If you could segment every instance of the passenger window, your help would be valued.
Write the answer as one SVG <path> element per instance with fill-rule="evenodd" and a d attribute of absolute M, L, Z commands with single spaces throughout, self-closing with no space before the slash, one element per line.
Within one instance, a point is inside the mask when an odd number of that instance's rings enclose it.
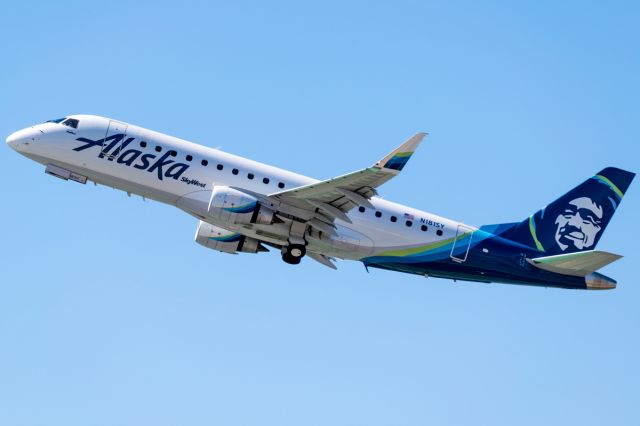
<path fill-rule="evenodd" d="M 383 215 L 382 214 L 380 211 L 376 211 L 375 214 L 376 217 L 379 218 Z"/>
<path fill-rule="evenodd" d="M 254 174 L 252 173 L 248 173 L 247 177 L 249 178 L 247 179 L 253 180 L 254 178 Z"/>
<path fill-rule="evenodd" d="M 439 229 L 439 230 L 436 231 L 436 233 L 438 236 L 442 236 L 443 235 L 443 231 Z"/>
<path fill-rule="evenodd" d="M 156 152 L 161 152 L 162 148 L 161 146 L 156 146 L 155 149 Z"/>
<path fill-rule="evenodd" d="M 203 159 L 201 162 L 201 163 L 203 166 L 207 166 L 208 164 L 208 160 Z"/>
<path fill-rule="evenodd" d="M 239 170 L 234 168 L 232 171 L 232 174 L 237 175 L 239 172 Z"/>
<path fill-rule="evenodd" d="M 278 184 L 278 188 L 283 189 L 285 186 L 286 185 L 282 182 L 279 182 Z"/>
<path fill-rule="evenodd" d="M 412 225 L 412 221 L 408 220 L 405 222 L 405 223 L 407 227 L 411 227 Z"/>
<path fill-rule="evenodd" d="M 73 128 L 76 129 L 78 128 L 79 120 L 71 118 L 65 120 L 62 124 Z"/>
<path fill-rule="evenodd" d="M 178 154 L 177 153 L 175 150 L 171 150 L 170 152 L 169 150 L 169 154 L 174 157 Z"/>
<path fill-rule="evenodd" d="M 426 232 L 428 228 L 427 226 L 423 224 L 420 229 L 422 230 L 420 231 Z"/>
<path fill-rule="evenodd" d="M 186 161 L 190 161 L 188 162 L 192 161 L 193 158 L 192 155 L 186 155 Z"/>
<path fill-rule="evenodd" d="M 390 219 L 390 221 L 395 223 L 397 221 L 397 217 L 395 216 L 391 216 Z"/>
<path fill-rule="evenodd" d="M 262 178 L 264 179 L 262 180 L 264 184 L 269 184 L 270 181 L 269 178 L 265 177 L 266 178 Z"/>
<path fill-rule="evenodd" d="M 217 164 L 216 168 L 218 169 L 216 170 L 223 170 L 224 166 L 221 164 Z"/>
<path fill-rule="evenodd" d="M 358 208 L 359 212 L 364 213 L 365 211 L 365 207 L 361 206 Z"/>
<path fill-rule="evenodd" d="M 144 148 L 145 147 L 147 146 L 147 142 L 143 141 L 140 141 L 140 146 Z"/>

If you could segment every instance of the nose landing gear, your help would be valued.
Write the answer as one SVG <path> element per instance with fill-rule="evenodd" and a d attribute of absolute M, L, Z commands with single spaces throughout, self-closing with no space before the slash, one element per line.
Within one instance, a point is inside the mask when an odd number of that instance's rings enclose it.
<path fill-rule="evenodd" d="M 289 264 L 299 264 L 302 258 L 306 253 L 306 249 L 304 245 L 298 244 L 290 244 L 290 245 L 283 247 L 282 253 L 282 257 L 283 261 Z"/>

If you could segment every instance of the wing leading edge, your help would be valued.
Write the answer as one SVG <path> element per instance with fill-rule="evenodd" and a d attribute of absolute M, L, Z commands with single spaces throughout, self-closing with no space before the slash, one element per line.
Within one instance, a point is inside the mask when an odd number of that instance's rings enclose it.
<path fill-rule="evenodd" d="M 549 271 L 568 275 L 581 276 L 586 276 L 607 265 L 621 258 L 622 256 L 604 251 L 592 250 L 580 252 L 542 257 L 531 259 L 528 261 L 538 268 Z"/>
<path fill-rule="evenodd" d="M 424 138 L 427 133 L 418 133 L 370 167 L 347 174 L 315 183 L 276 193 L 270 194 L 268 197 L 300 209 L 316 211 L 320 211 L 331 220 L 340 219 L 346 222 L 351 222 L 346 213 L 356 206 L 372 207 L 369 200 L 377 194 L 377 188 L 392 178 L 399 174 Z"/>

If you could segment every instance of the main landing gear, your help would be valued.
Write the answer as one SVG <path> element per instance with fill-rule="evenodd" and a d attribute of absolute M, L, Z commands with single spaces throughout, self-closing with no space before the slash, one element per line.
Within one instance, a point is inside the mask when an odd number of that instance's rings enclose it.
<path fill-rule="evenodd" d="M 306 253 L 306 249 L 304 245 L 298 244 L 291 244 L 282 248 L 282 257 L 283 261 L 289 264 L 299 264 L 302 258 Z"/>

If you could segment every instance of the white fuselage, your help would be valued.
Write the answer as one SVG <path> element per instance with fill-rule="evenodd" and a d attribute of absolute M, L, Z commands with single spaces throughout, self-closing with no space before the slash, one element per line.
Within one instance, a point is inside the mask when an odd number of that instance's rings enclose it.
<path fill-rule="evenodd" d="M 317 180 L 285 170 L 119 121 L 91 115 L 73 115 L 79 122 L 77 129 L 58 123 L 43 123 L 15 133 L 7 142 L 20 153 L 42 164 L 51 164 L 87 178 L 92 181 L 164 203 L 176 206 L 200 219 L 224 228 L 277 245 L 286 242 L 286 231 L 270 224 L 271 230 L 259 225 L 240 226 L 211 219 L 205 213 L 213 187 L 220 185 L 267 195 L 316 182 Z M 330 238 L 309 238 L 309 248 L 329 256 L 356 260 L 392 249 L 417 246 L 453 238 L 462 224 L 422 211 L 375 197 L 370 201 L 375 208 L 355 208 L 347 214 L 353 223 L 336 220 L 337 235 Z M 109 147 L 109 136 L 118 133 L 126 135 L 113 146 Z M 104 140 L 102 145 L 90 142 Z"/>

